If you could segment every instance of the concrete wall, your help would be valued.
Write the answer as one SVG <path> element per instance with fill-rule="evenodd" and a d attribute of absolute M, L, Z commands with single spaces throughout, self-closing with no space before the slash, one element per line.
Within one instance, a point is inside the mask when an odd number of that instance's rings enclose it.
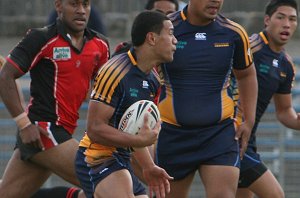
<path fill-rule="evenodd" d="M 28 28 L 33 27 L 39 27 L 45 24 L 48 15 L 53 8 L 53 4 L 54 0 L 0 0 L 0 36 L 21 36 L 25 34 Z M 110 37 L 128 37 L 132 20 L 138 11 L 143 10 L 146 0 L 93 0 L 92 2 L 102 16 L 102 18 L 107 30 L 107 35 Z M 253 0 L 249 1 L 241 0 L 226 0 L 223 6 L 222 13 L 244 26 L 249 34 L 259 31 L 263 28 L 263 16 L 264 6 L 268 0 Z M 297 31 L 295 38 L 296 37 L 300 38 L 300 31 Z M 188 3 L 188 0 L 184 1 Z"/>

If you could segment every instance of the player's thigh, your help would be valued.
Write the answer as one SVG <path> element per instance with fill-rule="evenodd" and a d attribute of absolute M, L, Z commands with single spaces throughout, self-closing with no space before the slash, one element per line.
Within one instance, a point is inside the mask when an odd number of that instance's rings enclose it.
<path fill-rule="evenodd" d="M 96 198 L 133 198 L 135 197 L 133 193 L 133 185 L 130 173 L 127 169 L 122 169 L 112 173 L 104 179 L 97 184 L 95 189 L 94 196 Z"/>
<path fill-rule="evenodd" d="M 3 175 L 2 180 L 0 184 L 0 192 L 1 198 L 11 197 L 20 197 L 24 198 L 29 197 L 37 190 L 38 190 L 51 174 L 48 170 L 37 165 L 33 163 L 21 160 L 20 155 L 19 149 L 16 149 L 13 154 L 7 165 Z"/>
<path fill-rule="evenodd" d="M 78 186 L 80 185 L 75 173 L 75 165 L 74 163 L 76 154 L 78 149 L 78 145 L 79 145 L 78 141 L 73 138 L 71 139 L 43 152 L 40 152 L 32 157 L 32 161 L 33 161 L 38 164 L 49 169 L 54 173 L 71 183 Z"/>
<path fill-rule="evenodd" d="M 206 194 L 208 198 L 220 197 L 225 198 L 231 198 L 235 197 L 236 192 L 238 183 L 239 173 L 239 168 L 233 166 L 217 165 L 201 165 L 199 169 L 199 172 L 206 191 Z"/>
<path fill-rule="evenodd" d="M 236 198 L 254 198 L 254 193 L 250 190 L 247 188 L 239 188 L 237 189 Z"/>
<path fill-rule="evenodd" d="M 249 186 L 249 189 L 257 195 L 258 197 L 263 198 L 270 198 L 268 197 L 277 198 L 281 198 L 285 197 L 284 194 L 283 190 L 281 186 L 275 177 L 271 172 L 272 171 L 268 170 L 266 172 L 253 183 Z"/>
<path fill-rule="evenodd" d="M 171 180 L 170 183 L 170 193 L 166 194 L 166 198 L 188 198 L 188 194 L 194 177 L 195 173 L 194 171 L 193 173 L 191 173 L 184 178 L 179 180 Z"/>

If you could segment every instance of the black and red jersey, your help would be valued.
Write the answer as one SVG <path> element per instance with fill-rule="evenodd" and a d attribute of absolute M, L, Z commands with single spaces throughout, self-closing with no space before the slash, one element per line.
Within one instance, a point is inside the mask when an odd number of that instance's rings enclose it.
<path fill-rule="evenodd" d="M 30 101 L 28 107 L 28 115 L 31 121 L 42 121 L 53 122 L 64 127 L 71 135 L 77 125 L 76 123 L 79 117 L 78 111 L 87 94 L 89 87 L 91 81 L 96 74 L 98 70 L 109 58 L 109 46 L 107 40 L 100 34 L 89 29 L 85 29 L 83 46 L 80 51 L 72 45 L 70 35 L 66 33 L 64 26 L 59 19 L 56 24 L 42 28 L 29 30 L 27 34 L 17 46 L 12 50 L 7 59 L 14 66 L 23 73 L 30 72 L 31 81 L 30 88 Z"/>

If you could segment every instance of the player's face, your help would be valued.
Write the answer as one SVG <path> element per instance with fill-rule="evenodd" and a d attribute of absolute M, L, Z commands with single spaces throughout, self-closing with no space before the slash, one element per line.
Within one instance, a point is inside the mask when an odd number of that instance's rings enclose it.
<path fill-rule="evenodd" d="M 164 0 L 160 0 L 162 1 L 156 1 L 154 4 L 153 10 L 158 10 L 166 14 L 166 15 L 176 11 L 176 5 L 170 1 Z"/>
<path fill-rule="evenodd" d="M 171 62 L 173 59 L 173 55 L 176 49 L 177 40 L 174 35 L 174 28 L 172 22 L 169 20 L 167 20 L 163 22 L 164 26 L 160 33 L 157 37 L 156 44 L 156 50 L 157 54 L 160 58 L 161 59 L 161 63 L 167 62 Z"/>
<path fill-rule="evenodd" d="M 198 25 L 207 25 L 217 17 L 217 15 L 222 7 L 223 3 L 223 0 L 190 0 L 188 7 L 188 19 L 191 24 Z"/>
<path fill-rule="evenodd" d="M 87 25 L 90 14 L 90 10 L 91 8 L 90 4 L 90 0 L 56 0 L 61 3 L 56 4 L 56 10 L 58 11 L 58 15 L 66 26 L 67 28 L 68 33 L 72 34 L 72 33 L 76 34 L 77 33 L 83 32 Z"/>
<path fill-rule="evenodd" d="M 287 43 L 294 33 L 297 27 L 297 13 L 295 9 L 289 6 L 280 6 L 276 11 L 271 17 L 267 16 L 265 18 L 266 31 L 268 32 L 269 38 L 270 41 L 274 43 L 272 44 L 278 46 L 282 46 Z"/>

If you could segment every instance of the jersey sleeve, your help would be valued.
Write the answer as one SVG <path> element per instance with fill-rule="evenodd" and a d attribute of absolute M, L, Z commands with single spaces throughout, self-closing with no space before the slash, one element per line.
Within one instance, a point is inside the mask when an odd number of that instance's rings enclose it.
<path fill-rule="evenodd" d="M 283 66 L 287 68 L 285 75 L 282 71 L 280 75 L 281 77 L 285 77 L 285 79 L 283 83 L 281 83 L 276 93 L 283 94 L 290 94 L 291 92 L 292 86 L 293 88 L 293 84 L 295 77 L 295 67 L 291 60 L 284 61 L 286 62 L 284 63 L 287 65 Z"/>
<path fill-rule="evenodd" d="M 91 94 L 91 100 L 94 100 L 102 102 L 107 104 L 113 107 L 115 107 L 122 96 L 123 91 L 124 87 L 123 89 L 124 78 L 129 70 L 129 68 L 124 65 L 117 67 L 114 60 L 110 59 L 99 71 L 95 79 L 92 93 Z"/>
<path fill-rule="evenodd" d="M 236 26 L 238 27 L 236 31 L 237 33 L 236 37 L 234 42 L 235 48 L 233 56 L 233 68 L 236 69 L 241 70 L 246 68 L 250 66 L 253 62 L 253 57 L 252 53 L 250 49 L 250 45 L 248 35 L 245 30 L 240 26 Z"/>
<path fill-rule="evenodd" d="M 98 45 L 99 47 L 100 57 L 97 58 L 98 63 L 94 70 L 93 75 L 94 78 L 96 76 L 99 69 L 107 62 L 110 57 L 110 50 L 109 46 L 108 41 L 105 40 L 100 38 L 97 38 Z"/>
<path fill-rule="evenodd" d="M 34 62 L 38 62 L 39 58 L 39 54 L 45 42 L 45 38 L 42 32 L 43 31 L 39 31 L 36 29 L 30 29 L 25 36 L 10 53 L 8 57 L 8 61 L 14 65 L 18 69 L 24 73 L 25 73 L 30 69 Z"/>

